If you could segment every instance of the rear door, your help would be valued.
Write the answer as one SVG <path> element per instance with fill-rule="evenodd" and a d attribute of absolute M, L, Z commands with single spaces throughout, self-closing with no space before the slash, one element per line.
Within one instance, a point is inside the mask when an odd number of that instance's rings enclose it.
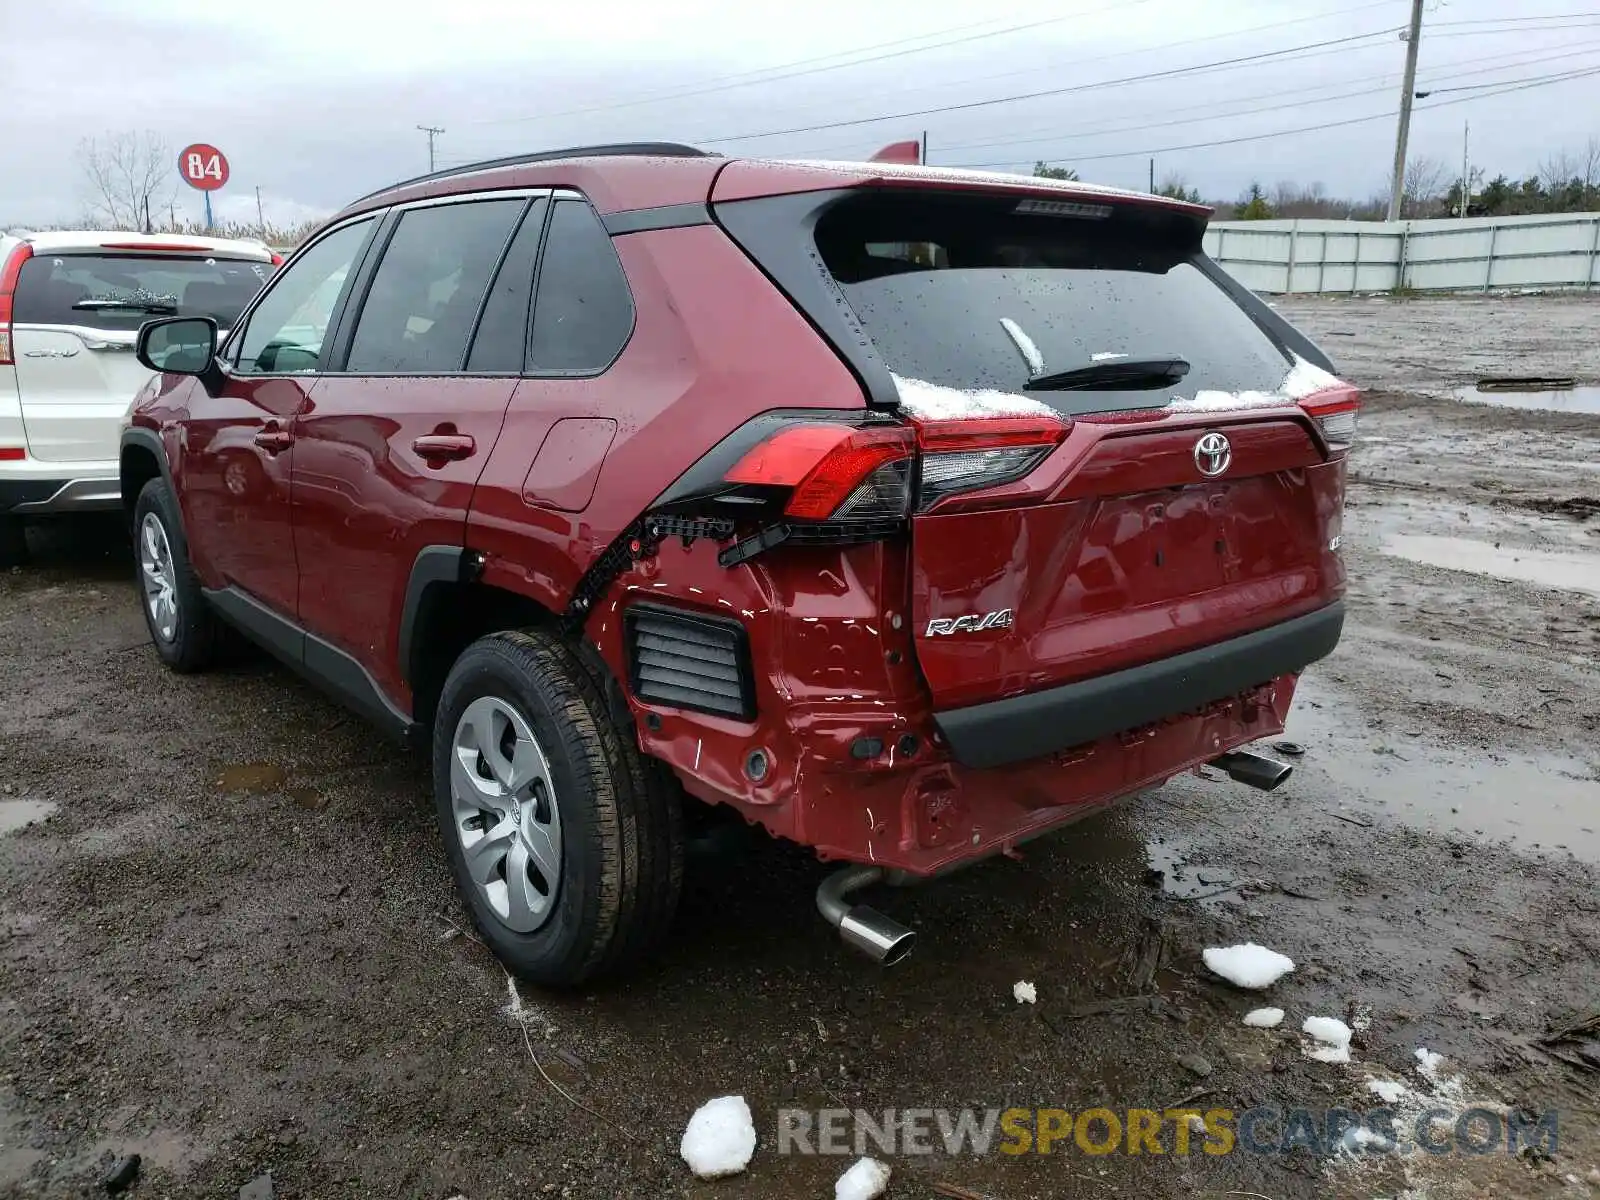
<path fill-rule="evenodd" d="M 42 461 L 100 462 L 117 459 L 121 421 L 150 375 L 134 358 L 134 344 L 140 324 L 156 315 L 212 316 L 226 332 L 272 274 L 270 262 L 219 258 L 200 253 L 98 251 L 37 253 L 22 264 L 14 300 L 15 359 L 22 418 L 31 456 Z"/>
<path fill-rule="evenodd" d="M 990 487 L 1006 456 L 924 455 L 918 508 L 911 523 L 913 570 L 912 616 L 918 657 L 938 707 L 954 707 L 1025 692 L 1150 661 L 1285 620 L 1329 603 L 1342 590 L 1342 569 L 1328 542 L 1337 529 L 1342 476 L 1295 399 L 1334 378 L 1297 360 L 1226 294 L 1198 253 L 1202 224 L 1193 214 L 1136 204 L 1041 203 L 1011 194 L 896 191 L 865 192 L 834 204 L 816 224 L 816 246 L 873 347 L 894 378 L 903 410 L 935 429 L 1002 416 L 1066 423 L 1065 437 L 1024 478 Z M 1133 371 L 1133 378 L 1110 378 L 1117 365 Z"/>
<path fill-rule="evenodd" d="M 461 546 L 475 484 L 498 438 L 523 365 L 533 268 L 548 202 L 544 194 L 503 193 L 398 209 L 388 220 L 374 270 L 364 270 L 335 340 L 334 369 L 322 375 L 294 426 L 293 525 L 299 572 L 298 620 L 308 631 L 356 659 L 392 698 L 405 693 L 396 651 L 404 595 L 419 552 L 429 545 Z M 515 294 L 511 304 L 487 306 L 503 289 Z"/>

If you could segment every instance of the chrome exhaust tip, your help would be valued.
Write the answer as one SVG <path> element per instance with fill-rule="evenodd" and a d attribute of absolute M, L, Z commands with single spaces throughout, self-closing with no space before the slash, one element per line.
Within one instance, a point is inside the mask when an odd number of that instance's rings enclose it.
<path fill-rule="evenodd" d="M 824 919 L 837 930 L 845 943 L 884 966 L 892 966 L 904 960 L 915 946 L 916 933 L 866 905 L 850 905 L 846 899 L 847 894 L 883 879 L 882 868 L 853 865 L 834 873 L 819 886 L 816 893 L 817 907 Z"/>
<path fill-rule="evenodd" d="M 1241 750 L 1224 753 L 1208 763 L 1224 771 L 1234 780 L 1270 793 L 1287 780 L 1294 770 L 1293 765 L 1250 752 Z"/>

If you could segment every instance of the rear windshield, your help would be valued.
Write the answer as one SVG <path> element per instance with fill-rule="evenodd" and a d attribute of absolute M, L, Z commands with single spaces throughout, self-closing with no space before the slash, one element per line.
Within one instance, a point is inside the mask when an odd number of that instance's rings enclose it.
<path fill-rule="evenodd" d="M 1018 197 L 968 197 L 870 193 L 839 202 L 816 225 L 817 248 L 886 365 L 899 377 L 964 391 L 989 390 L 1025 395 L 1067 414 L 1159 406 L 1202 391 L 1271 392 L 1282 387 L 1291 362 L 1263 330 L 1196 266 L 1200 226 L 1191 217 L 1149 209 L 1090 207 L 1087 215 L 1061 216 L 1018 212 Z M 1186 360 L 1190 370 L 1178 383 L 1127 390 L 1023 390 L 1031 380 L 1100 363 Z"/>
<path fill-rule="evenodd" d="M 13 319 L 19 323 L 74 325 L 113 331 L 136 331 L 144 321 L 165 315 L 210 316 L 225 330 L 231 327 L 274 271 L 270 263 L 215 258 L 179 258 L 171 256 L 37 254 L 23 263 L 15 292 Z"/>

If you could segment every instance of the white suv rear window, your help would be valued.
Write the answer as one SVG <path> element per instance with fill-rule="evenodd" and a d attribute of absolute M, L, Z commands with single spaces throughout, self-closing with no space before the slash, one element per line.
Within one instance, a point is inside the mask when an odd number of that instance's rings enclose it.
<path fill-rule="evenodd" d="M 73 325 L 113 331 L 133 331 L 152 317 L 172 315 L 213 317 L 224 330 L 231 327 L 274 271 L 269 263 L 213 258 L 131 255 L 37 254 L 23 263 L 15 292 L 13 320 L 20 324 Z"/>

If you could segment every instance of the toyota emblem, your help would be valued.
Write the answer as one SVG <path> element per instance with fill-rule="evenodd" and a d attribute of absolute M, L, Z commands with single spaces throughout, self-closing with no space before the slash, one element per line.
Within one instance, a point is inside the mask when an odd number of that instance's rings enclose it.
<path fill-rule="evenodd" d="M 1231 464 L 1231 447 L 1229 441 L 1223 434 L 1216 432 L 1208 432 L 1196 442 L 1193 453 L 1195 464 L 1205 477 L 1216 477 L 1222 475 Z"/>

